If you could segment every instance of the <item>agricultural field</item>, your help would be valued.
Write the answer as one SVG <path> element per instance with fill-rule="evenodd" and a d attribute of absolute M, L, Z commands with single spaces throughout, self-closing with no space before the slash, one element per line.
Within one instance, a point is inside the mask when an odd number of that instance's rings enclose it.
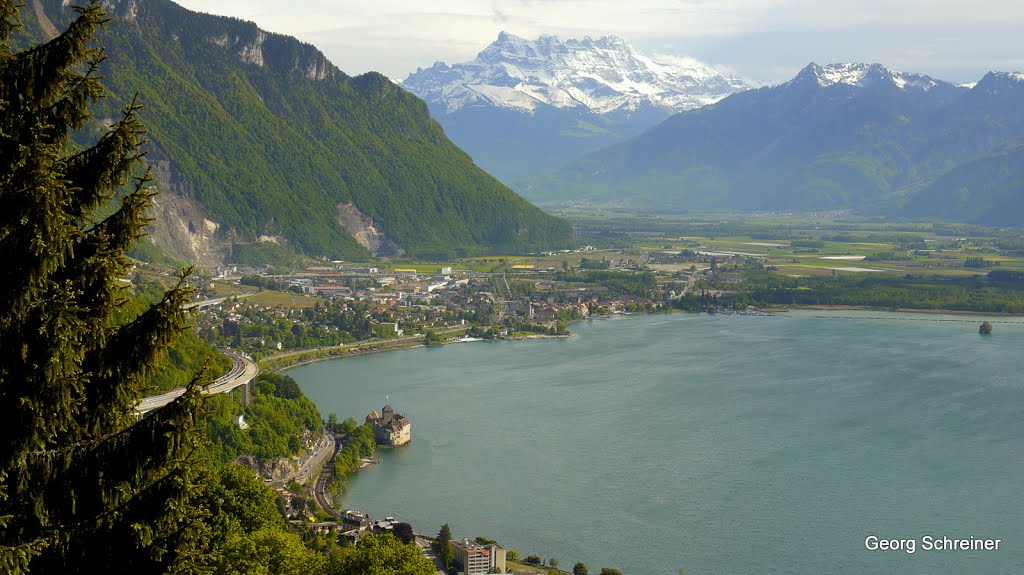
<path fill-rule="evenodd" d="M 244 295 L 255 291 L 255 287 L 240 285 L 222 281 L 211 281 L 209 282 L 204 282 L 204 290 L 208 293 L 210 298 L 225 297 Z"/>
<path fill-rule="evenodd" d="M 1020 231 L 998 230 L 924 222 L 889 222 L 842 220 L 834 214 L 782 215 L 762 214 L 706 214 L 670 216 L 602 215 L 578 216 L 577 225 L 600 239 L 600 233 L 614 237 L 617 242 L 651 254 L 673 254 L 685 250 L 706 256 L 751 258 L 782 274 L 799 277 L 838 274 L 874 274 L 955 277 L 982 275 L 993 269 L 1024 270 L 1024 242 Z M 653 266 L 658 271 L 670 272 L 676 269 L 667 264 Z"/>

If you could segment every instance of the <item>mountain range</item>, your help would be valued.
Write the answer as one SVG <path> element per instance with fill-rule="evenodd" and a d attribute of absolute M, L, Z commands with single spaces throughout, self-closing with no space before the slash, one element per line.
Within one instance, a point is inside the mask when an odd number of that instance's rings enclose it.
<path fill-rule="evenodd" d="M 351 78 L 331 64 L 319 50 L 290 37 L 266 32 L 246 21 L 191 12 L 167 0 L 111 0 L 105 4 L 113 19 L 98 37 L 108 55 L 102 69 L 108 93 L 97 105 L 99 124 L 107 124 L 137 92 L 151 148 L 149 158 L 161 189 L 151 237 L 181 259 L 213 264 L 228 259 L 256 259 L 281 251 L 334 258 L 361 259 L 371 255 L 447 256 L 489 252 L 509 252 L 571 244 L 571 225 L 538 210 L 472 163 L 469 157 L 448 140 L 422 101 L 375 72 Z M 74 14 L 65 0 L 35 0 L 21 11 L 26 39 L 40 41 L 66 26 Z"/>
<path fill-rule="evenodd" d="M 208 264 L 229 261 L 264 261 L 287 253 L 357 260 L 377 256 L 440 257 L 571 246 L 572 227 L 529 204 L 473 162 L 499 173 L 535 202 L 584 201 L 625 203 L 640 209 L 683 210 L 698 208 L 801 210 L 846 208 L 885 216 L 932 217 L 997 225 L 1024 225 L 1024 74 L 992 72 L 970 85 L 956 85 L 920 74 L 898 72 L 877 64 L 809 64 L 787 83 L 745 90 L 746 82 L 689 59 L 645 56 L 618 37 L 562 41 L 547 35 L 532 42 L 504 33 L 472 62 L 450 66 L 440 63 L 411 75 L 402 86 L 422 94 L 427 103 L 374 72 L 351 78 L 331 64 L 317 48 L 239 20 L 190 12 L 167 0 L 111 0 L 106 3 L 113 17 L 99 40 L 108 47 L 103 67 L 109 94 L 96 105 L 99 131 L 138 93 L 152 151 L 148 157 L 161 188 L 151 239 L 178 258 Z M 45 41 L 74 16 L 64 0 L 33 0 L 22 12 L 25 44 Z"/>
<path fill-rule="evenodd" d="M 644 55 L 619 36 L 562 40 L 548 34 L 531 41 L 503 32 L 472 61 L 450 65 L 439 61 L 429 68 L 418 70 L 401 83 L 403 87 L 424 99 L 449 136 L 481 166 L 504 181 L 514 181 L 529 174 L 559 166 L 579 156 L 636 135 L 673 114 L 715 102 L 728 95 L 752 87 L 739 76 L 724 74 L 692 58 Z"/>
<path fill-rule="evenodd" d="M 625 202 L 636 207 L 679 210 L 703 208 L 798 210 L 851 208 L 870 213 L 909 217 L 936 216 L 1000 225 L 1024 225 L 1021 156 L 1024 139 L 1024 75 L 992 72 L 971 87 L 959 86 L 923 75 L 897 72 L 878 64 L 836 64 L 821 66 L 811 63 L 788 82 L 734 94 L 714 104 L 675 115 L 640 136 L 589 155 L 525 184 L 520 191 L 534 201 L 575 200 Z"/>

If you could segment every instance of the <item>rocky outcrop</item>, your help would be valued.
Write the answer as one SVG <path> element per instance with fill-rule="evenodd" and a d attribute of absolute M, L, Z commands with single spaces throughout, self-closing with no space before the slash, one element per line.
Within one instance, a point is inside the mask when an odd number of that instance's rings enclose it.
<path fill-rule="evenodd" d="M 191 187 L 169 160 L 153 153 L 149 159 L 153 160 L 152 169 L 160 193 L 154 200 L 150 214 L 153 219 L 148 229 L 150 238 L 170 255 L 184 262 L 208 266 L 222 265 L 230 252 L 230 232 L 222 230 L 220 224 L 207 218 L 195 199 Z"/>
<path fill-rule="evenodd" d="M 393 241 L 374 225 L 373 220 L 358 210 L 353 203 L 340 203 L 338 207 L 338 222 L 358 243 L 366 248 L 376 257 L 396 258 L 404 256 L 405 252 Z"/>
<path fill-rule="evenodd" d="M 289 458 L 275 458 L 261 463 L 256 456 L 251 454 L 242 454 L 236 460 L 236 462 L 249 468 L 261 475 L 262 477 L 267 478 L 274 482 L 282 482 L 287 480 L 295 471 L 295 466 Z"/>
<path fill-rule="evenodd" d="M 45 13 L 45 10 L 40 0 L 33 0 L 32 6 L 40 27 L 47 39 L 52 39 L 58 36 L 60 33 L 52 22 Z"/>

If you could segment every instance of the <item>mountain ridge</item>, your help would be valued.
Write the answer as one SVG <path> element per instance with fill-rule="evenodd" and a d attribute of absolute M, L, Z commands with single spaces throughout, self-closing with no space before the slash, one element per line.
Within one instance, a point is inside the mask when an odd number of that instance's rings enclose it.
<path fill-rule="evenodd" d="M 532 42 L 502 31 L 497 40 L 482 50 L 473 61 L 451 65 L 439 62 L 426 69 L 419 69 L 404 80 L 402 86 L 419 95 L 429 103 L 442 102 L 447 113 L 484 101 L 497 106 L 533 112 L 539 104 L 562 108 L 582 107 L 599 114 L 607 114 L 621 109 L 634 110 L 643 106 L 661 107 L 673 112 L 689 109 L 717 101 L 726 95 L 751 87 L 737 76 L 727 76 L 691 58 L 688 66 L 663 62 L 634 50 L 628 42 L 616 35 L 562 41 L 555 35 L 542 35 Z"/>
<path fill-rule="evenodd" d="M 188 232 L 181 249 L 203 236 L 218 247 L 203 254 L 179 253 L 175 255 L 220 260 L 254 249 L 286 249 L 307 255 L 362 260 L 371 254 L 341 225 L 341 206 L 351 204 L 385 236 L 409 255 L 438 255 L 517 251 L 571 242 L 571 226 L 533 207 L 481 170 L 446 138 L 423 102 L 375 72 L 352 78 L 332 65 L 318 49 L 291 37 L 270 33 L 242 20 L 194 13 L 166 0 L 118 0 L 107 5 L 114 18 L 99 37 L 108 48 L 103 68 L 108 95 L 98 106 L 98 117 L 115 117 L 118 106 L 138 91 L 145 108 L 142 115 L 157 156 L 169 161 L 168 180 L 179 184 L 172 192 L 198 210 L 190 220 L 173 223 Z M 41 0 L 47 15 L 61 25 L 71 16 L 61 0 Z M 27 24 L 32 10 L 21 10 Z M 177 217 L 173 209 L 159 217 Z"/>
<path fill-rule="evenodd" d="M 971 180 L 985 181 L 985 167 L 999 166 L 1002 172 L 997 186 L 971 185 L 970 201 L 993 202 L 993 206 L 959 211 L 980 221 L 1024 223 L 1023 205 L 1008 192 L 1018 181 L 1010 168 L 1018 153 L 1008 153 L 1024 141 L 1024 84 L 1017 73 L 989 73 L 970 89 L 922 75 L 896 72 L 878 64 L 834 64 L 823 66 L 811 63 L 788 82 L 739 93 L 703 108 L 674 115 L 638 137 L 597 152 L 533 180 L 519 190 L 536 202 L 561 201 L 625 202 L 636 207 L 679 210 L 706 208 L 814 210 L 844 208 L 903 217 L 936 215 L 944 211 L 929 205 L 929 193 L 958 198 L 948 187 Z"/>
<path fill-rule="evenodd" d="M 947 82 L 943 82 L 922 74 L 906 73 L 892 70 L 878 63 L 871 64 L 855 62 L 835 63 L 822 66 L 812 62 L 798 73 L 796 77 L 789 82 L 796 82 L 812 78 L 822 87 L 827 87 L 838 84 L 842 84 L 860 87 L 866 87 L 879 82 L 888 83 L 898 88 L 905 90 L 909 87 L 918 90 L 927 91 L 941 84 L 946 85 L 952 85 Z"/>
<path fill-rule="evenodd" d="M 502 31 L 497 40 L 481 50 L 474 60 L 450 65 L 440 62 L 411 74 L 401 85 L 424 99 L 447 134 L 483 167 L 506 182 L 514 182 L 528 175 L 563 164 L 586 153 L 636 135 L 678 111 L 696 108 L 751 86 L 739 77 L 723 74 L 696 60 L 672 56 L 672 60 L 644 55 L 619 36 L 562 40 L 548 34 L 531 41 Z"/>

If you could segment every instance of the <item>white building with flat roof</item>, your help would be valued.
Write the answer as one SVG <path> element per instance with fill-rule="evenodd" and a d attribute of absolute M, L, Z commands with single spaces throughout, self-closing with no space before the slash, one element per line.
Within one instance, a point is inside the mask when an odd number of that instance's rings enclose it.
<path fill-rule="evenodd" d="M 454 552 L 455 562 L 460 566 L 459 575 L 483 575 L 494 572 L 505 573 L 506 569 L 505 550 L 500 545 L 494 544 L 483 545 L 468 539 L 451 541 Z"/>

